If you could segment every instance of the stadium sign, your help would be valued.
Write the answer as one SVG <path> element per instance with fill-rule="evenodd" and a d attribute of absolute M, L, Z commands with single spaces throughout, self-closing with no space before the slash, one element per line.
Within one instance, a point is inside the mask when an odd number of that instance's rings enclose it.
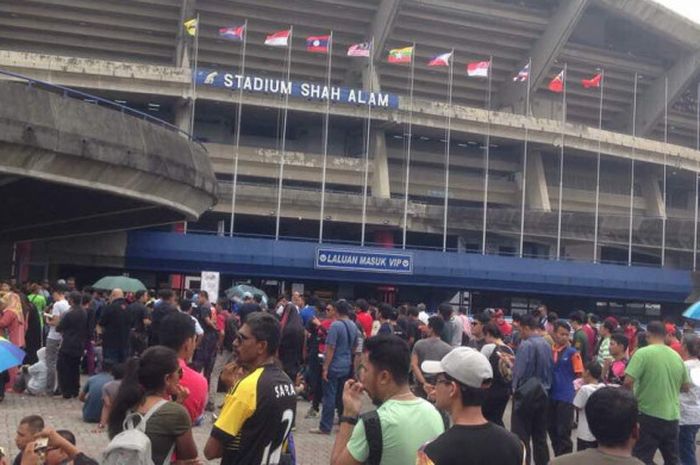
<path fill-rule="evenodd" d="M 327 248 L 320 247 L 316 249 L 315 266 L 316 269 L 329 269 L 347 271 L 380 272 L 382 273 L 413 274 L 413 256 L 409 253 L 395 253 L 389 252 L 363 251 L 345 249 Z"/>
<path fill-rule="evenodd" d="M 335 86 L 328 86 L 321 84 L 303 81 L 291 81 L 274 78 L 242 75 L 231 72 L 226 72 L 209 69 L 198 68 L 196 75 L 197 86 L 209 86 L 234 90 L 242 89 L 243 91 L 303 98 L 322 101 L 330 98 L 332 102 L 349 104 L 368 105 L 381 108 L 398 108 L 400 99 L 397 95 L 381 92 L 369 92 L 361 90 Z"/>

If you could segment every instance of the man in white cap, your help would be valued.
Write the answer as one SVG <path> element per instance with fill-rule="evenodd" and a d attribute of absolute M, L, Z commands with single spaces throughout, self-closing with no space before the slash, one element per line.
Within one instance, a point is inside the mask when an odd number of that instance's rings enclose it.
<path fill-rule="evenodd" d="M 469 463 L 479 463 L 493 465 L 523 465 L 525 458 L 525 449 L 517 436 L 490 422 L 483 416 L 481 408 L 488 391 L 493 374 L 491 365 L 486 357 L 476 350 L 466 347 L 460 347 L 454 349 L 439 361 L 424 361 L 421 366 L 423 372 L 433 374 L 435 378 L 435 385 L 433 393 L 438 408 L 449 412 L 453 425 L 450 429 L 419 450 L 417 464 L 424 465 L 455 465 Z"/>

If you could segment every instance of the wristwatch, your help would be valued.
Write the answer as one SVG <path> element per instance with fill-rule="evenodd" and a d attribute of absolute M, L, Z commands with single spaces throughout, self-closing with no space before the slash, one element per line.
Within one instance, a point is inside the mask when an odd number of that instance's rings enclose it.
<path fill-rule="evenodd" d="M 341 416 L 339 419 L 339 423 L 343 423 L 343 422 L 347 423 L 351 425 L 356 425 L 358 421 L 358 417 L 346 416 Z"/>

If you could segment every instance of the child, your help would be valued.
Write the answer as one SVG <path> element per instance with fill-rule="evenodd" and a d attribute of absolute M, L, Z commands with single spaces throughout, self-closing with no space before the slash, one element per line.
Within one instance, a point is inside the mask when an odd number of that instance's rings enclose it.
<path fill-rule="evenodd" d="M 574 399 L 573 403 L 579 413 L 579 417 L 577 431 L 577 451 L 581 451 L 585 449 L 597 447 L 597 443 L 595 438 L 589 429 L 585 411 L 586 404 L 590 396 L 598 389 L 606 385 L 601 382 L 602 372 L 602 367 L 595 361 L 588 363 L 582 377 L 584 383 L 578 391 Z"/>

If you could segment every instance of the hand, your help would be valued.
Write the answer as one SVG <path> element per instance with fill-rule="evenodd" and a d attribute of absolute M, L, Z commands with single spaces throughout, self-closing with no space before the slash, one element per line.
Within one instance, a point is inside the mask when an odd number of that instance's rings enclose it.
<path fill-rule="evenodd" d="M 232 387 L 243 378 L 247 374 L 244 368 L 239 366 L 236 362 L 231 362 L 225 365 L 220 376 L 221 381 L 230 389 Z"/>
<path fill-rule="evenodd" d="M 47 427 L 34 435 L 33 440 L 44 438 L 48 438 L 48 447 L 59 447 L 68 441 L 57 433 L 53 428 Z"/>
<path fill-rule="evenodd" d="M 190 390 L 188 388 L 179 384 L 175 386 L 175 392 L 173 393 L 175 396 L 175 402 L 183 404 L 182 403 L 188 398 L 190 394 Z"/>
<path fill-rule="evenodd" d="M 351 379 L 345 382 L 342 396 L 344 409 L 344 415 L 353 417 L 358 416 L 361 409 L 364 387 L 361 382 Z"/>
<path fill-rule="evenodd" d="M 21 465 L 42 465 L 44 461 L 44 457 L 34 452 L 35 442 L 31 441 L 26 445 L 22 455 Z"/>
<path fill-rule="evenodd" d="M 435 386 L 432 384 L 426 382 L 426 383 L 423 384 L 423 388 L 427 395 L 429 400 L 435 400 Z"/>
<path fill-rule="evenodd" d="M 323 381 L 328 382 L 328 368 L 324 366 L 323 369 L 322 373 L 322 377 Z"/>

